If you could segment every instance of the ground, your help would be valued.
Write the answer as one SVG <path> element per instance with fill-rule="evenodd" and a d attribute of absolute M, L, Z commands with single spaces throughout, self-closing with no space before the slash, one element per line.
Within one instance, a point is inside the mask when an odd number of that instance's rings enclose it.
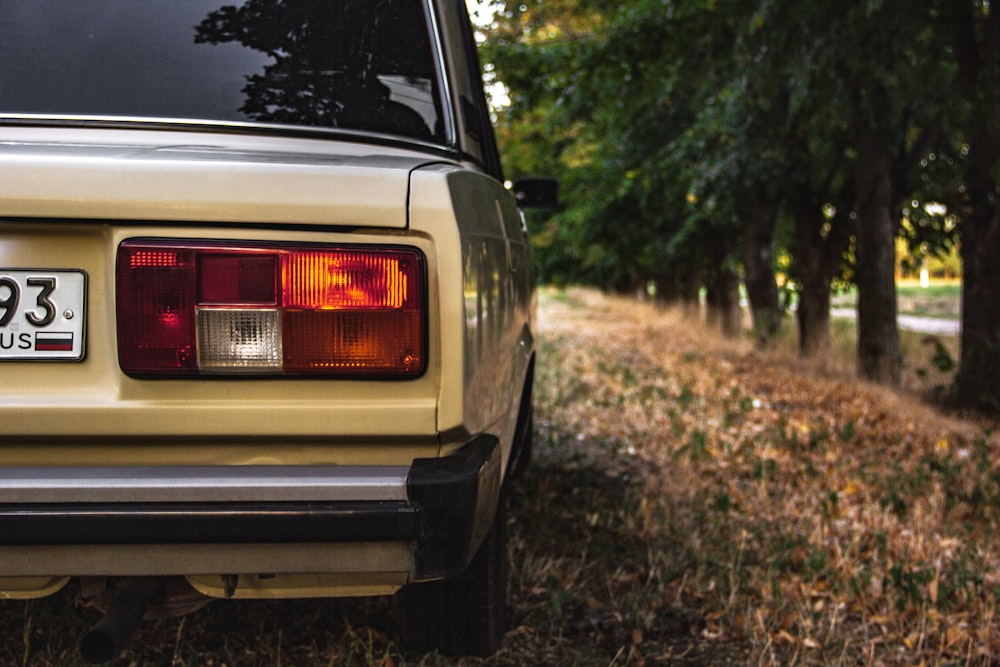
<path fill-rule="evenodd" d="M 724 341 L 679 314 L 592 291 L 544 292 L 541 299 L 534 464 L 512 490 L 509 510 L 510 628 L 499 654 L 485 661 L 408 653 L 396 643 L 393 610 L 388 600 L 334 600 L 239 603 L 221 601 L 185 618 L 145 622 L 117 665 L 521 665 L 991 665 L 1000 653 L 1000 631 L 994 621 L 1000 589 L 1000 440 L 994 423 L 948 414 L 911 396 L 860 384 L 841 364 L 802 364 L 786 352 L 761 352 L 749 341 Z M 0 604 L 0 664 L 75 665 L 77 638 L 98 616 L 90 610 L 73 610 L 73 586 L 51 599 Z"/>

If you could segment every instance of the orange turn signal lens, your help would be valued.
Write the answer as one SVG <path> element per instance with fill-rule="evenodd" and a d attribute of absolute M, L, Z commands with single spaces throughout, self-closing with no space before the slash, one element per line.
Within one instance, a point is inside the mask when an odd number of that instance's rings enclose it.
<path fill-rule="evenodd" d="M 304 374 L 337 377 L 413 378 L 425 372 L 427 320 L 423 256 L 416 248 L 371 246 L 318 247 L 309 245 L 251 245 L 131 240 L 120 245 L 118 267 L 119 358 L 125 372 L 140 374 L 185 374 L 254 373 Z"/>
<path fill-rule="evenodd" d="M 412 273 L 415 259 L 409 251 L 366 252 L 346 251 L 325 252 L 294 252 L 284 257 L 282 282 L 284 305 L 289 308 L 318 309 L 400 309 L 407 306 L 410 288 L 416 287 Z"/>

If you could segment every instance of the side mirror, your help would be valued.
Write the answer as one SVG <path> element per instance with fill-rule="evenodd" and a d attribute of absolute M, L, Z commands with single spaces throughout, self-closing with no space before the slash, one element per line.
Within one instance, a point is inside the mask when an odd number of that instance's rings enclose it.
<path fill-rule="evenodd" d="M 524 208 L 555 208 L 558 204 L 558 180 L 551 178 L 527 178 L 514 181 L 512 189 L 519 207 Z"/>

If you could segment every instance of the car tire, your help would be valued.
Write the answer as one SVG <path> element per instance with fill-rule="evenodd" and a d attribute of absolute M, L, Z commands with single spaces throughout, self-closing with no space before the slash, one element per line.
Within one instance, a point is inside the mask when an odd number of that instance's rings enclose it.
<path fill-rule="evenodd" d="M 466 570 L 458 576 L 438 581 L 408 585 L 401 590 L 398 597 L 402 619 L 404 645 L 411 650 L 425 652 L 436 650 L 447 656 L 489 656 L 497 651 L 506 630 L 506 582 L 507 576 L 506 551 L 505 500 L 501 496 L 493 526 Z"/>

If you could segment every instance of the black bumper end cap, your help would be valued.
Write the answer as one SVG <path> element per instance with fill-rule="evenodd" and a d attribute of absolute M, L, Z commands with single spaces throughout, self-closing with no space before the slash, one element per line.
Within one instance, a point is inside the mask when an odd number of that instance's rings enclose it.
<path fill-rule="evenodd" d="M 437 579 L 459 574 L 466 569 L 493 524 L 500 496 L 502 480 L 502 456 L 498 437 L 484 434 L 476 438 L 454 455 L 439 458 L 414 460 L 407 481 L 408 500 L 419 508 L 422 519 L 422 531 L 416 543 L 414 569 L 414 575 L 417 580 Z"/>

